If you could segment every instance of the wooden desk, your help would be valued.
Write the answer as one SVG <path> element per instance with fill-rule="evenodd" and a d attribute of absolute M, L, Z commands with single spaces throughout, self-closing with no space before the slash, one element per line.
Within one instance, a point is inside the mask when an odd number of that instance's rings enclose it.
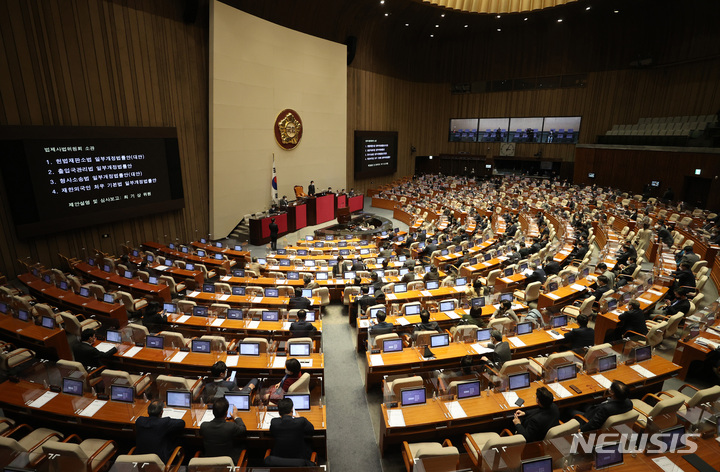
<path fill-rule="evenodd" d="M 74 359 L 67 340 L 67 335 L 63 329 L 57 328 L 50 329 L 36 325 L 31 321 L 22 321 L 9 315 L 0 314 L 0 330 L 3 334 L 3 339 L 9 340 L 21 347 L 26 347 L 38 351 L 47 351 L 49 347 L 59 359 L 72 360 Z"/>
<path fill-rule="evenodd" d="M 323 223 L 332 220 L 335 216 L 335 194 L 331 193 L 323 196 L 311 196 L 306 199 L 307 211 L 307 224 L 311 226 Z"/>
<path fill-rule="evenodd" d="M 524 287 L 527 281 L 527 277 L 521 273 L 517 273 L 507 277 L 498 277 L 495 282 L 495 286 L 494 288 L 495 292 L 510 292 Z"/>
<path fill-rule="evenodd" d="M 208 270 L 216 268 L 221 268 L 227 272 L 229 272 L 232 266 L 236 264 L 236 261 L 232 260 L 222 260 L 206 257 L 201 257 L 194 254 L 186 253 L 170 248 L 158 243 L 152 242 L 144 242 L 141 246 L 146 249 L 152 250 L 170 257 L 171 259 L 176 260 L 176 259 L 185 260 L 197 264 L 204 264 Z"/>
<path fill-rule="evenodd" d="M 242 337 L 249 336 L 265 336 L 269 333 L 280 333 L 283 337 L 288 337 L 292 334 L 289 330 L 291 322 L 285 321 L 270 322 L 266 321 L 254 321 L 246 319 L 241 320 L 220 318 L 203 317 L 179 314 L 168 314 L 168 323 L 179 325 L 180 330 L 192 332 L 195 335 L 204 333 L 211 334 L 225 333 L 234 334 Z M 319 320 L 312 323 L 320 334 L 322 331 L 322 321 Z"/>
<path fill-rule="evenodd" d="M 222 303 L 231 305 L 260 307 L 287 308 L 290 298 L 288 297 L 258 297 L 233 295 L 218 293 L 209 293 L 194 291 L 185 295 L 185 300 L 195 301 L 197 303 L 205 305 L 216 303 Z M 309 299 L 314 307 L 320 307 L 320 297 L 313 297 Z"/>
<path fill-rule="evenodd" d="M 487 261 L 479 262 L 477 264 L 465 266 L 460 269 L 460 275 L 466 277 L 473 279 L 479 276 L 487 276 L 488 273 L 496 269 L 500 269 L 502 264 L 509 258 L 503 256 L 494 258 Z"/>
<path fill-rule="evenodd" d="M 34 297 L 48 301 L 48 303 L 54 306 L 64 308 L 77 313 L 81 313 L 99 318 L 99 320 L 116 327 L 127 325 L 127 313 L 124 305 L 120 303 L 109 304 L 92 298 L 83 297 L 70 291 L 64 291 L 53 285 L 48 284 L 31 274 L 26 274 L 18 275 L 18 278 L 29 290 Z"/>
<path fill-rule="evenodd" d="M 204 274 L 199 270 L 195 270 L 191 271 L 174 266 L 170 266 L 162 265 L 156 262 L 147 265 L 147 268 L 151 269 L 162 273 L 158 275 L 167 275 L 173 278 L 176 283 L 183 283 L 188 279 L 193 279 L 197 285 L 201 285 L 204 281 Z M 140 264 L 145 258 L 130 256 L 131 261 L 136 264 Z"/>
<path fill-rule="evenodd" d="M 595 280 L 595 276 L 589 276 L 589 277 L 578 280 L 573 284 L 571 285 L 561 287 L 554 291 L 549 293 L 541 293 L 538 300 L 538 309 L 554 306 L 560 306 L 565 305 L 571 302 L 585 291 L 573 287 L 573 285 L 588 287 L 593 284 Z"/>
<path fill-rule="evenodd" d="M 402 411 L 405 426 L 390 426 L 388 418 L 388 409 L 386 405 L 381 406 L 382 417 L 380 435 L 380 448 L 382 454 L 390 444 L 398 444 L 404 440 L 411 443 L 430 440 L 436 441 L 449 436 L 490 429 L 496 431 L 510 424 L 517 406 L 507 402 L 502 392 L 491 392 L 489 396 L 485 393 L 478 397 L 470 398 L 458 401 L 467 416 L 463 417 L 453 418 L 447 401 L 437 398 L 432 398 L 424 405 L 393 409 Z M 655 356 L 641 365 L 656 375 L 651 378 L 644 378 L 629 366 L 622 364 L 612 371 L 605 372 L 604 376 L 609 380 L 620 380 L 634 388 L 633 396 L 641 389 L 660 389 L 663 382 L 680 371 L 680 367 L 658 356 Z M 560 383 L 571 393 L 570 397 L 560 398 L 554 393 L 556 403 L 561 409 L 585 403 L 599 403 L 606 390 L 589 375 L 579 372 L 578 378 Z M 525 399 L 524 410 L 536 405 L 535 389 L 548 385 L 541 381 L 534 381 L 529 388 L 515 391 L 519 397 Z M 387 353 L 388 362 L 394 362 L 392 355 L 400 354 L 409 360 L 411 353 Z M 576 385 L 581 391 L 580 395 L 568 389 L 569 385 Z"/>
<path fill-rule="evenodd" d="M 691 363 L 697 361 L 704 361 L 713 349 L 709 347 L 704 346 L 697 343 L 696 338 L 689 341 L 679 340 L 673 355 L 673 362 L 682 366 L 679 376 L 682 380 L 686 379 L 689 369 Z M 702 331 L 698 337 L 706 338 L 715 343 L 720 343 L 720 336 L 708 331 Z"/>
<path fill-rule="evenodd" d="M 619 321 L 619 315 L 627 310 L 627 305 L 620 307 L 612 312 L 603 313 L 598 315 L 596 319 L 595 330 L 595 343 L 599 344 L 603 343 L 607 331 L 616 327 Z M 665 287 L 657 285 L 653 285 L 651 289 L 643 293 L 641 297 L 635 299 L 640 303 L 640 309 L 647 313 L 651 311 L 662 298 L 666 295 L 669 289 Z"/>
<path fill-rule="evenodd" d="M 131 293 L 135 296 L 141 296 L 148 297 L 152 299 L 159 299 L 167 302 L 171 302 L 171 295 L 170 288 L 166 285 L 156 285 L 144 282 L 138 278 L 128 279 L 113 272 L 109 273 L 102 270 L 95 266 L 92 266 L 84 262 L 80 262 L 74 265 L 74 269 L 80 272 L 91 279 L 99 280 L 102 285 L 111 285 Z"/>
<path fill-rule="evenodd" d="M 204 250 L 209 253 L 217 253 L 222 254 L 226 256 L 230 259 L 233 259 L 240 262 L 249 262 L 251 259 L 251 255 L 249 251 L 239 251 L 225 247 L 220 248 L 214 245 L 207 243 L 203 243 L 199 241 L 195 241 L 190 243 L 191 246 Z"/>

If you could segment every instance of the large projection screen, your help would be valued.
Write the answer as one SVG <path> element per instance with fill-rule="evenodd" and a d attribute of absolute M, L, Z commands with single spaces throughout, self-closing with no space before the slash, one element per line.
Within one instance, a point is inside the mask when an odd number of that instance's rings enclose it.
<path fill-rule="evenodd" d="M 314 180 L 317 189 L 343 189 L 346 183 L 347 59 L 346 46 L 294 31 L 258 18 L 217 1 L 211 1 L 210 50 L 210 137 L 210 232 L 215 239 L 227 236 L 245 214 L 261 211 L 269 208 L 271 197 L 272 160 L 275 155 L 279 195 L 294 199 L 293 186 L 302 185 L 306 191 L 309 180 Z M 303 137 L 298 146 L 292 151 L 282 150 L 275 141 L 273 127 L 277 115 L 284 109 L 292 109 L 299 113 L 303 126 Z"/>

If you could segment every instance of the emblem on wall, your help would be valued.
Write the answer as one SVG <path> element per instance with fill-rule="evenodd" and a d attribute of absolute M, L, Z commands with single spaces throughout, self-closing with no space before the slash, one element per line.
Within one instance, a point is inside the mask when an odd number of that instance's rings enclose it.
<path fill-rule="evenodd" d="M 291 109 L 286 109 L 279 113 L 275 121 L 274 132 L 276 140 L 279 146 L 286 150 L 292 150 L 298 145 L 302 137 L 303 129 L 301 120 L 297 112 Z"/>

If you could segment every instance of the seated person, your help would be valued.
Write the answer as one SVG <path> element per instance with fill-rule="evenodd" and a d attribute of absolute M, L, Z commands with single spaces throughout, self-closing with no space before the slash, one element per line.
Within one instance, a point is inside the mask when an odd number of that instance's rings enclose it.
<path fill-rule="evenodd" d="M 587 423 L 581 418 L 577 418 L 581 423 L 581 432 L 587 432 L 599 429 L 604 423 L 608 417 L 627 412 L 633 408 L 632 402 L 629 398 L 630 390 L 628 386 L 619 380 L 614 380 L 607 392 L 609 399 L 598 405 L 588 408 L 583 416 L 587 419 Z"/>
<path fill-rule="evenodd" d="M 81 342 L 74 345 L 73 350 L 75 361 L 80 362 L 83 366 L 99 367 L 109 360 L 117 352 L 117 348 L 115 347 L 104 353 L 93 346 L 96 341 L 96 334 L 94 329 L 86 328 L 81 332 Z"/>
<path fill-rule="evenodd" d="M 332 269 L 332 278 L 343 278 L 344 268 L 345 270 L 344 263 L 344 257 L 342 256 L 338 256 L 337 263 Z"/>
<path fill-rule="evenodd" d="M 519 318 L 511 308 L 513 304 L 508 300 L 503 300 L 500 305 L 500 307 L 496 309 L 492 316 L 491 315 L 490 321 L 501 318 L 511 318 L 514 323 L 519 323 Z"/>
<path fill-rule="evenodd" d="M 492 341 L 487 344 L 487 348 L 494 349 L 494 357 L 500 367 L 507 361 L 511 360 L 511 350 L 508 342 L 502 340 L 502 333 L 497 330 L 492 330 L 491 335 Z M 483 356 L 480 361 L 489 362 L 488 358 Z"/>
<path fill-rule="evenodd" d="M 695 288 L 696 284 L 695 277 L 693 273 L 691 272 L 691 268 L 687 262 L 681 262 L 679 269 L 673 273 L 674 280 L 672 288 L 674 290 L 682 287 L 687 289 L 690 288 Z M 672 298 L 669 295 L 668 298 Z M 674 292 L 672 295 L 674 296 Z"/>
<path fill-rule="evenodd" d="M 634 256 L 629 256 L 627 259 L 627 265 L 620 266 L 620 270 L 618 273 L 616 283 L 616 288 L 620 288 L 628 283 L 632 282 L 632 275 L 637 268 L 636 259 Z"/>
<path fill-rule="evenodd" d="M 297 320 L 291 324 L 289 329 L 293 336 L 312 336 L 316 334 L 317 330 L 315 326 L 310 322 L 306 321 L 307 314 L 305 309 L 300 309 L 297 313 Z"/>
<path fill-rule="evenodd" d="M 415 325 L 414 329 L 415 335 L 420 331 L 441 331 L 437 322 L 434 321 L 430 322 L 430 315 L 429 310 L 423 309 L 420 314 L 420 318 L 421 322 Z"/>
<path fill-rule="evenodd" d="M 237 463 L 243 450 L 243 446 L 235 441 L 235 438 L 244 438 L 246 431 L 246 427 L 242 419 L 238 417 L 238 413 L 235 406 L 229 416 L 233 421 L 225 421 L 228 417 L 229 404 L 227 398 L 221 397 L 214 401 L 212 408 L 214 418 L 212 420 L 203 422 L 200 427 L 200 434 L 203 440 L 205 456 L 210 457 L 228 456 L 232 458 L 234 463 Z"/>
<path fill-rule="evenodd" d="M 373 296 L 369 295 L 369 286 L 362 286 L 360 289 L 360 297 L 356 300 L 358 308 L 358 316 L 364 316 L 368 307 L 372 306 L 376 304 L 376 300 Z M 373 275 L 377 276 L 374 272 Z"/>
<path fill-rule="evenodd" d="M 663 306 L 656 308 L 651 317 L 654 319 L 660 317 L 669 317 L 681 312 L 686 315 L 688 314 L 691 308 L 687 295 L 689 294 L 685 288 L 678 288 L 674 290 L 674 300 L 667 299 L 663 301 Z"/>
<path fill-rule="evenodd" d="M 545 387 L 541 387 L 536 390 L 536 397 L 538 408 L 530 410 L 527 414 L 521 410 L 516 410 L 513 420 L 517 433 L 525 437 L 527 443 L 543 440 L 549 429 L 555 426 L 559 423 L 559 408 L 554 402 L 553 394 Z"/>
<path fill-rule="evenodd" d="M 302 296 L 302 288 L 296 287 L 295 290 L 295 296 L 290 299 L 288 305 L 288 310 L 295 309 L 300 309 L 309 310 L 312 305 L 310 300 Z"/>
<path fill-rule="evenodd" d="M 270 387 L 264 398 L 265 401 L 276 402 L 284 397 L 284 395 L 288 390 L 300 377 L 302 375 L 300 362 L 294 358 L 288 358 L 285 363 L 285 374 L 280 382 Z"/>
<path fill-rule="evenodd" d="M 608 280 L 608 287 L 615 287 L 615 280 L 616 276 L 614 272 L 608 270 L 607 265 L 603 262 L 599 262 L 596 267 L 596 272 L 600 272 L 602 276 L 603 274 Z"/>
<path fill-rule="evenodd" d="M 530 274 L 526 278 L 528 284 L 535 282 L 539 282 L 543 285 L 547 277 L 545 271 L 534 262 L 530 262 L 528 268 Z"/>
<path fill-rule="evenodd" d="M 631 331 L 642 335 L 646 335 L 648 331 L 645 321 L 645 315 L 640 308 L 640 303 L 636 300 L 630 300 L 628 303 L 628 310 L 619 315 L 619 322 L 616 328 L 607 331 L 605 338 L 605 342 L 617 341 L 629 335 L 633 334 L 627 332 Z"/>
<path fill-rule="evenodd" d="M 278 403 L 279 418 L 272 418 L 270 426 L 270 434 L 274 439 L 274 444 L 271 455 L 265 459 L 265 465 L 270 467 L 293 466 L 312 466 L 316 465 L 309 460 L 312 454 L 312 450 L 306 441 L 306 437 L 310 437 L 314 432 L 314 426 L 303 416 L 293 417 L 293 402 L 289 399 L 280 399 Z"/>
<path fill-rule="evenodd" d="M 168 325 L 166 313 L 161 304 L 155 301 L 150 301 L 144 311 L 142 319 L 142 324 L 150 330 L 161 330 L 163 327 Z"/>
<path fill-rule="evenodd" d="M 377 293 L 382 291 L 382 287 L 386 284 L 381 280 L 380 279 L 377 272 L 372 272 L 371 275 L 371 284 L 370 284 L 374 289 L 374 293 L 377 294 Z"/>
<path fill-rule="evenodd" d="M 471 324 L 474 324 L 480 327 L 484 327 L 487 325 L 487 321 L 483 318 L 482 319 L 483 309 L 480 307 L 471 307 L 468 313 L 462 316 L 463 320 Z"/>
<path fill-rule="evenodd" d="M 314 290 L 312 289 L 320 288 L 320 286 L 318 282 L 312 277 L 311 276 L 306 274 L 303 278 L 304 286 L 304 288 Z"/>
<path fill-rule="evenodd" d="M 612 289 L 610 288 L 608 278 L 604 275 L 600 275 L 597 279 L 597 287 L 592 293 L 586 292 L 586 298 L 593 296 L 595 297 L 595 301 L 598 302 L 601 300 L 605 293 Z"/>
<path fill-rule="evenodd" d="M 473 281 L 472 286 L 467 286 L 466 293 L 467 298 L 471 300 L 471 299 L 483 296 L 486 294 L 486 289 L 479 277 L 478 278 Z"/>
<path fill-rule="evenodd" d="M 564 337 L 565 341 L 569 342 L 571 350 L 579 354 L 583 354 L 585 346 L 586 347 L 595 345 L 594 337 L 595 337 L 594 329 L 588 327 L 588 316 L 584 314 L 579 314 L 576 321 L 579 327 L 573 329 L 565 334 Z"/>
<path fill-rule="evenodd" d="M 238 391 L 238 386 L 236 382 L 228 380 L 229 375 L 226 363 L 222 361 L 218 361 L 210 368 L 210 377 L 206 378 L 203 395 L 207 403 L 211 403 L 216 399 L 224 396 L 225 392 Z M 250 393 L 256 388 L 259 383 L 259 379 L 254 378 L 243 387 L 240 391 L 244 393 Z"/>
<path fill-rule="evenodd" d="M 135 422 L 136 440 L 135 454 L 157 454 L 164 463 L 169 460 L 173 450 L 180 445 L 180 437 L 184 430 L 185 426 L 184 420 L 167 417 L 162 418 L 163 408 L 163 400 L 155 400 L 150 403 L 147 410 L 148 416 L 139 416 Z"/>
<path fill-rule="evenodd" d="M 428 281 L 439 281 L 439 275 L 437 267 L 433 266 L 432 266 L 429 272 L 426 273 L 423 278 L 423 281 L 427 282 Z"/>

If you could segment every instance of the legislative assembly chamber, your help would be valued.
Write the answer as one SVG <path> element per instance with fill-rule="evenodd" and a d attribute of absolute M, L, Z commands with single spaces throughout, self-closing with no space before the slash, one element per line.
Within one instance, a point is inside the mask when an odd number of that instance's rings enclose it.
<path fill-rule="evenodd" d="M 373 471 L 381 472 L 654 470 L 686 472 L 720 470 L 720 29 L 720 2 L 713 0 L 5 0 L 0 3 L 0 194 L 0 472 Z"/>

